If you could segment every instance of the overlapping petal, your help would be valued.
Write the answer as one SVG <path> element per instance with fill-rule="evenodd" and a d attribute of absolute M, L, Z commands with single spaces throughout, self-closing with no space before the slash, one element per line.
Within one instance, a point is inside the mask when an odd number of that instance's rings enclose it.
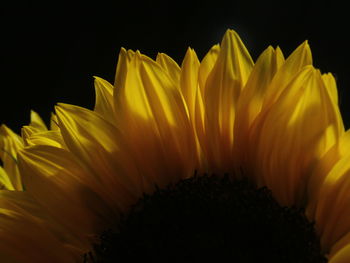
<path fill-rule="evenodd" d="M 315 164 L 330 148 L 335 143 L 343 131 L 338 129 L 338 119 L 340 118 L 336 113 L 328 93 L 322 80 L 320 72 L 310 66 L 306 66 L 298 73 L 281 94 L 277 100 L 257 121 L 250 135 L 252 138 L 252 149 L 255 173 L 260 175 L 261 183 L 269 187 L 274 193 L 279 201 L 286 205 L 301 204 L 305 198 L 305 194 L 306 184 Z"/>
<path fill-rule="evenodd" d="M 0 191 L 0 233 L 1 237 L 0 248 L 0 255 L 3 262 L 19 263 L 24 262 L 52 262 L 56 263 L 67 262 L 75 262 L 79 260 L 83 252 L 76 247 L 74 243 L 75 239 L 70 233 L 53 218 L 48 215 L 42 207 L 25 192 L 13 191 L 6 191 Z"/>
<path fill-rule="evenodd" d="M 350 154 L 349 150 L 350 142 L 350 131 L 347 131 L 340 139 L 338 143 L 334 145 L 318 164 L 312 175 L 308 188 L 309 192 L 309 202 L 307 208 L 307 213 L 310 218 L 316 222 L 316 226 L 321 238 L 321 242 L 324 248 L 329 251 L 331 256 L 341 253 L 344 253 L 343 249 L 348 245 L 350 241 L 349 237 L 350 231 L 350 214 L 348 208 L 350 204 L 350 200 L 349 196 L 350 190 Z"/>
<path fill-rule="evenodd" d="M 18 170 L 17 161 L 17 154 L 19 150 L 23 148 L 23 142 L 22 138 L 15 133 L 5 125 L 0 126 L 0 158 L 3 163 L 3 169 L 1 173 L 3 178 L 7 177 L 9 179 L 1 180 L 1 184 L 5 186 L 6 189 L 11 190 L 23 190 L 22 180 L 20 174 Z"/>
<path fill-rule="evenodd" d="M 91 239 L 95 233 L 102 231 L 101 226 L 109 225 L 117 218 L 109 211 L 113 211 L 112 208 L 107 206 L 107 201 L 103 199 L 104 195 L 102 194 L 105 190 L 95 177 L 85 169 L 81 167 L 73 154 L 66 150 L 48 145 L 37 145 L 29 148 L 19 153 L 19 166 L 27 192 L 42 206 L 45 211 L 58 221 L 60 225 L 65 227 L 70 234 L 78 241 L 76 245 L 83 251 L 89 251 L 91 248 Z"/>
<path fill-rule="evenodd" d="M 238 35 L 233 31 L 228 30 L 225 35 L 221 44 L 221 47 L 216 60 L 215 59 L 215 50 L 207 59 L 209 66 L 215 61 L 213 66 L 205 81 L 205 86 L 202 94 L 205 111 L 205 136 L 201 142 L 203 148 L 207 148 L 203 151 L 208 155 L 206 157 L 209 163 L 210 170 L 218 172 L 230 172 L 234 170 L 232 157 L 235 119 L 238 100 L 242 89 L 246 83 L 253 66 L 253 62 L 249 54 Z M 201 76 L 200 80 L 203 84 L 205 76 Z M 200 74 L 203 74 L 203 70 L 200 69 Z"/>
<path fill-rule="evenodd" d="M 185 178 L 191 176 L 193 172 L 196 152 L 194 141 L 194 134 L 189 121 L 182 95 L 173 77 L 159 64 L 147 57 L 137 52 L 130 58 L 125 55 L 119 57 L 126 61 L 121 61 L 121 65 L 127 65 L 121 77 L 117 77 L 124 85 L 116 83 L 116 87 L 114 91 L 115 111 L 118 119 L 116 125 L 121 131 L 124 140 L 130 150 L 138 168 L 141 169 L 144 176 L 144 183 L 147 191 L 153 190 L 155 184 L 162 187 L 172 182 L 176 182 L 181 178 Z M 144 157 L 146 152 L 147 158 Z"/>
<path fill-rule="evenodd" d="M 119 213 L 134 201 L 142 189 L 141 181 L 138 174 L 128 160 L 127 151 L 120 151 L 119 141 L 118 137 L 119 131 L 111 124 L 102 118 L 96 113 L 80 107 L 64 104 L 60 104 L 56 107 L 56 111 L 62 136 L 68 149 L 76 156 L 82 166 L 86 167 L 95 177 L 99 184 L 103 185 L 104 196 L 107 203 L 112 204 L 117 213 Z"/>

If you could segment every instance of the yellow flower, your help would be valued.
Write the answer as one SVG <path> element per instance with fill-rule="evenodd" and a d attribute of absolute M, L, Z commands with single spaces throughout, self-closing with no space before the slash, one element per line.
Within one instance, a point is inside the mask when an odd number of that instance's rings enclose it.
<path fill-rule="evenodd" d="M 20 174 L 0 182 L 9 190 L 22 190 L 14 185 L 15 179 L 23 181 L 26 191 L 0 191 L 0 256 L 9 262 L 74 262 L 91 249 L 99 234 L 111 227 L 146 193 L 151 195 L 158 185 L 161 189 L 197 174 L 229 174 L 234 179 L 248 179 L 259 187 L 267 186 L 280 205 L 304 207 L 308 218 L 316 223 L 315 227 L 320 239 L 322 252 L 327 254 L 330 263 L 345 263 L 350 261 L 350 132 L 345 132 L 338 106 L 336 82 L 331 74 L 322 74 L 312 66 L 311 50 L 305 41 L 286 60 L 279 48 L 268 47 L 254 63 L 238 35 L 228 29 L 220 45 L 214 45 L 200 63 L 194 51 L 189 47 L 181 66 L 165 54 L 158 54 L 155 61 L 137 52 L 120 50 L 114 86 L 101 78 L 95 77 L 96 103 L 94 111 L 66 104 L 58 104 L 53 121 L 55 129 L 38 131 L 35 125 L 22 129 L 26 147 L 18 153 Z M 2 153 L 1 158 L 9 158 L 21 148 L 12 144 L 17 137 L 10 134 L 11 146 L 1 146 L 9 155 Z M 1 179 L 5 171 L 0 170 Z"/>

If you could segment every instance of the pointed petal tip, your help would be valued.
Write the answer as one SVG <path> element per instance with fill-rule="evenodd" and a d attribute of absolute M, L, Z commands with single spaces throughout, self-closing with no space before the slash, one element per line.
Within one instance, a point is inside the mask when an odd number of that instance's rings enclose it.
<path fill-rule="evenodd" d="M 225 33 L 225 35 L 238 35 L 238 34 L 235 30 L 228 28 Z"/>
<path fill-rule="evenodd" d="M 122 47 L 121 46 L 119 53 L 125 53 L 123 54 L 127 53 L 127 52 L 126 48 Z"/>
<path fill-rule="evenodd" d="M 98 76 L 93 76 L 94 82 L 102 82 L 104 79 Z"/>
<path fill-rule="evenodd" d="M 301 48 L 310 52 L 311 54 L 311 50 L 308 40 L 305 40 L 300 46 Z"/>
<path fill-rule="evenodd" d="M 261 55 L 264 54 L 274 54 L 276 52 L 274 48 L 270 45 L 261 53 Z"/>
<path fill-rule="evenodd" d="M 63 112 L 61 111 L 68 107 L 70 104 L 60 102 L 58 103 L 54 106 L 54 108 L 57 115 L 57 112 Z"/>
<path fill-rule="evenodd" d="M 190 47 L 188 47 L 186 52 L 185 57 L 187 57 L 189 55 L 194 56 L 192 55 L 196 55 L 196 53 L 194 49 Z"/>
<path fill-rule="evenodd" d="M 223 37 L 222 43 L 223 42 L 224 42 L 225 39 L 229 38 L 234 39 L 238 39 L 236 38 L 240 39 L 240 38 L 237 32 L 231 29 L 227 29 Z"/>
<path fill-rule="evenodd" d="M 276 46 L 275 51 L 283 56 L 283 53 L 281 48 L 279 48 L 281 47 L 277 45 L 277 48 Z"/>

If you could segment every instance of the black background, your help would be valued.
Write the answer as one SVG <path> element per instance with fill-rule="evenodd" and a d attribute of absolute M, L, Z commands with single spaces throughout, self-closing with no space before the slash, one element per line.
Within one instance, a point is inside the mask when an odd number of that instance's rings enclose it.
<path fill-rule="evenodd" d="M 173 1 L 125 1 L 106 4 L 100 1 L 89 4 L 64 4 L 52 1 L 42 4 L 26 1 L 0 6 L 0 50 L 1 80 L 0 123 L 5 123 L 19 133 L 21 126 L 28 123 L 30 109 L 35 109 L 47 122 L 54 105 L 58 102 L 64 102 L 92 108 L 94 101 L 93 75 L 96 75 L 113 82 L 117 59 L 120 47 L 138 50 L 154 59 L 158 51 L 167 53 L 180 64 L 188 46 L 194 48 L 201 59 L 213 44 L 220 42 L 223 35 L 228 27 L 237 31 L 248 48 L 254 60 L 269 45 L 281 47 L 286 57 L 300 44 L 308 38 L 313 53 L 314 65 L 323 72 L 332 72 L 336 75 L 339 91 L 341 109 L 346 126 L 350 128 L 350 110 L 348 101 L 350 97 L 349 52 L 350 42 L 349 38 L 348 8 L 335 2 L 309 1 L 297 2 L 275 1 L 210 1 L 189 1 L 185 2 Z"/>

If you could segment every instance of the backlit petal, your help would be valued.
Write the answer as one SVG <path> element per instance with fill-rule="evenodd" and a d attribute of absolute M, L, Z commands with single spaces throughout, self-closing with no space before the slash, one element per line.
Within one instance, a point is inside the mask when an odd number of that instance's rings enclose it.
<path fill-rule="evenodd" d="M 255 172 L 262 174 L 263 185 L 267 185 L 273 192 L 279 201 L 285 205 L 300 204 L 305 196 L 306 183 L 316 160 L 318 160 L 336 142 L 338 137 L 342 132 L 337 130 L 337 118 L 330 98 L 323 84 L 320 72 L 315 70 L 311 66 L 307 66 L 298 74 L 281 95 L 274 105 L 267 111 L 266 115 L 261 116 L 253 130 L 251 135 L 252 139 L 251 151 L 255 157 L 255 161 L 258 165 Z"/>
<path fill-rule="evenodd" d="M 42 119 L 39 114 L 32 110 L 31 111 L 30 118 L 30 122 L 29 126 L 33 127 L 34 128 L 39 131 L 46 131 L 47 129 L 46 125 Z"/>
<path fill-rule="evenodd" d="M 260 56 L 255 64 L 245 87 L 242 92 L 238 102 L 236 119 L 235 124 L 235 160 L 244 165 L 248 164 L 243 160 L 247 151 L 249 142 L 249 132 L 253 122 L 260 113 L 262 107 L 266 92 L 275 74 L 284 62 L 283 55 L 278 47 L 275 51 L 272 47 L 268 47 Z"/>
<path fill-rule="evenodd" d="M 186 53 L 181 69 L 180 86 L 182 93 L 184 97 L 191 121 L 194 119 L 196 98 L 198 86 L 198 74 L 200 63 L 194 50 L 189 48 Z"/>
<path fill-rule="evenodd" d="M 7 174 L 11 182 L 12 186 L 14 190 L 23 190 L 21 179 L 18 169 L 17 162 L 17 153 L 23 146 L 23 142 L 21 138 L 6 126 L 2 125 L 0 128 L 0 158 L 3 163 L 3 167 Z"/>
<path fill-rule="evenodd" d="M 110 83 L 103 79 L 98 77 L 95 77 L 95 81 L 94 81 L 96 97 L 95 105 L 94 110 L 106 119 L 112 123 L 114 122 L 114 118 L 113 99 L 113 87 Z"/>
<path fill-rule="evenodd" d="M 92 111 L 75 106 L 64 104 L 60 104 L 56 107 L 56 111 L 63 138 L 69 150 L 76 155 L 82 166 L 85 166 L 97 179 L 105 187 L 105 194 L 112 203 L 114 202 L 115 209 L 125 209 L 140 191 L 140 179 L 134 173 L 135 169 L 128 165 L 129 162 L 126 151 L 121 154 L 118 143 L 118 130 L 111 124 Z"/>
<path fill-rule="evenodd" d="M 156 61 L 164 70 L 173 81 L 175 85 L 178 85 L 179 84 L 180 76 L 180 71 L 181 71 L 179 66 L 172 58 L 167 55 L 163 53 L 158 53 L 156 59 Z"/>
<path fill-rule="evenodd" d="M 145 183 L 152 187 L 156 184 L 161 187 L 173 181 L 179 180 L 179 176 L 188 177 L 193 171 L 193 164 L 195 149 L 193 145 L 193 133 L 190 125 L 181 93 L 168 74 L 164 73 L 164 69 L 155 62 L 137 52 L 132 59 L 127 69 L 125 87 L 120 89 L 116 89 L 114 94 L 116 114 L 118 117 L 118 126 L 121 130 L 126 142 L 128 143 L 133 155 L 136 159 L 138 165 L 145 177 Z M 144 158 L 144 152 L 147 152 L 147 159 Z M 142 136 L 140 136 L 140 131 L 142 131 Z"/>
<path fill-rule="evenodd" d="M 38 145 L 27 149 L 19 153 L 19 166 L 27 192 L 37 200 L 61 225 L 66 227 L 72 235 L 75 235 L 76 239 L 82 241 L 79 245 L 84 247 L 88 250 L 90 239 L 94 233 L 105 230 L 97 227 L 110 224 L 117 219 L 108 211 L 112 211 L 111 207 L 106 207 L 107 202 L 101 198 L 104 188 L 93 175 L 79 165 L 76 157 L 66 150 L 55 147 L 44 145 Z"/>
<path fill-rule="evenodd" d="M 234 31 L 228 30 L 225 35 L 221 44 L 220 52 L 214 66 L 207 79 L 203 96 L 207 120 L 205 127 L 207 141 L 203 142 L 205 147 L 209 148 L 207 159 L 210 160 L 212 168 L 216 171 L 232 171 L 232 153 L 234 130 L 234 125 L 237 103 L 240 93 L 248 78 L 253 65 L 252 59 L 239 37 Z"/>
<path fill-rule="evenodd" d="M 71 243 L 74 239 L 66 229 L 61 226 L 44 211 L 41 206 L 36 203 L 27 193 L 14 191 L 0 191 L 0 251 L 1 259 L 7 262 L 51 262 L 55 263 L 68 262 L 76 262 L 81 256 L 82 251 L 75 247 L 74 242 Z M 7 257 L 9 261 L 5 260 Z"/>

